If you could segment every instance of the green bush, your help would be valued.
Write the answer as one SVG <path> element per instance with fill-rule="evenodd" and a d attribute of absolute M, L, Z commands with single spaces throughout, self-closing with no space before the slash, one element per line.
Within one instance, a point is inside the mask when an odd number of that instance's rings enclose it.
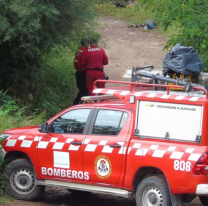
<path fill-rule="evenodd" d="M 67 107 L 71 106 L 77 92 L 74 65 L 73 67 L 74 52 L 67 47 L 60 46 L 56 46 L 50 53 L 43 56 L 43 59 L 45 67 L 42 71 L 42 75 L 39 83 L 41 86 L 40 94 L 37 99 L 37 95 L 33 101 L 36 101 L 37 108 L 41 111 L 46 111 L 47 116 L 52 116 Z"/>
<path fill-rule="evenodd" d="M 92 29 L 94 15 L 93 10 L 93 1 L 89 0 L 81 0 L 77 1 L 65 0 L 37 1 L 13 0 L 14 1 L 0 0 L 0 18 L 1 22 L 0 29 L 0 90 L 6 91 L 17 101 L 19 106 L 27 106 L 28 113 L 34 113 L 41 104 L 41 109 L 45 108 L 52 113 L 59 111 L 67 106 L 67 102 L 69 106 L 71 100 L 65 96 L 64 90 L 68 90 L 68 94 L 73 96 L 75 92 L 73 77 L 74 77 L 71 66 L 70 67 L 72 54 L 68 51 L 74 41 L 76 46 L 81 37 L 87 32 Z M 48 104 L 53 98 L 50 94 L 56 98 L 56 105 Z M 53 57 L 52 53 L 58 53 L 58 57 Z M 50 59 L 55 65 L 50 64 Z M 68 77 L 69 83 L 65 84 Z M 59 51 L 57 52 L 57 47 L 59 47 Z M 69 57 L 65 57 L 68 53 Z M 57 60 L 60 56 L 60 61 Z M 61 66 L 65 67 L 62 70 Z M 60 86 L 60 91 L 57 90 Z M 60 47 L 56 45 L 63 45 Z M 46 75 L 49 76 L 47 80 Z M 68 66 L 68 72 L 66 68 Z M 67 75 L 73 75 L 72 77 Z M 60 81 L 62 77 L 63 81 Z M 61 106 L 57 106 L 59 103 Z M 64 57 L 64 52 L 66 53 Z"/>
<path fill-rule="evenodd" d="M 174 0 L 139 0 L 140 3 L 150 9 L 155 13 L 157 22 L 159 22 L 166 31 L 171 25 L 177 25 L 178 32 L 173 34 L 168 41 L 165 48 L 171 47 L 177 43 L 180 43 L 185 46 L 191 46 L 195 47 L 195 48 L 202 60 L 204 65 L 204 71 L 208 71 L 208 58 L 207 54 L 208 50 L 208 38 L 207 34 L 208 28 L 208 7 L 207 0 L 194 1 Z"/>

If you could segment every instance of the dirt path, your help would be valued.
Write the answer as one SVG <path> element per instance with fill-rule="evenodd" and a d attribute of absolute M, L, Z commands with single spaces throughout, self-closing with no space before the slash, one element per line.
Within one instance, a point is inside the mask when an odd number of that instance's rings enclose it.
<path fill-rule="evenodd" d="M 105 47 L 106 52 L 109 58 L 109 65 L 105 67 L 105 72 L 109 75 L 111 80 L 122 80 L 121 76 L 121 72 L 125 72 L 125 70 L 130 69 L 136 66 L 140 66 L 153 65 L 157 68 L 162 68 L 162 63 L 164 56 L 165 52 L 163 50 L 166 40 L 163 36 L 158 35 L 155 31 L 145 32 L 138 28 L 128 27 L 127 23 L 121 20 L 110 17 L 100 17 L 99 20 L 100 25 L 97 30 L 102 36 L 103 40 L 105 43 L 104 45 L 101 41 L 101 45 Z"/>
<path fill-rule="evenodd" d="M 100 25 L 96 30 L 101 33 L 104 41 L 100 43 L 105 47 L 106 52 L 109 57 L 109 65 L 105 67 L 105 72 L 109 75 L 111 80 L 123 80 L 121 77 L 121 72 L 123 72 L 127 69 L 132 69 L 132 67 L 137 66 L 153 65 L 157 68 L 162 68 L 162 63 L 165 52 L 163 52 L 163 48 L 166 41 L 164 37 L 158 35 L 155 31 L 147 32 L 143 32 L 137 28 L 128 28 L 126 22 L 110 17 L 102 17 L 98 19 Z M 107 195 L 93 194 L 88 193 L 82 194 L 71 193 L 64 189 L 57 188 L 53 187 L 54 188 L 46 188 L 43 196 L 38 200 L 34 202 L 14 201 L 8 204 L 8 206 L 98 206 L 96 205 L 103 206 L 107 205 L 112 206 L 116 205 L 119 206 L 136 206 L 135 202 L 132 198 L 131 200 L 119 197 Z M 197 198 L 193 203 L 185 205 L 188 206 L 202 206 Z"/>

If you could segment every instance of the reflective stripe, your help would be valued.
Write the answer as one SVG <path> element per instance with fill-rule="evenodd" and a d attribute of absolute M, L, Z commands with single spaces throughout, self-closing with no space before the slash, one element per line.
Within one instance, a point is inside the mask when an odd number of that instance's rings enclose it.
<path fill-rule="evenodd" d="M 118 150 L 112 148 L 107 145 L 108 141 L 106 140 L 101 140 L 96 144 L 92 144 L 90 139 L 84 139 L 82 144 L 85 145 L 84 152 L 95 152 L 99 148 L 101 149 L 101 153 L 111 153 L 116 151 L 120 154 L 126 154 L 130 155 L 141 156 L 149 156 L 155 158 L 163 158 L 168 155 L 169 159 L 179 160 L 183 159 L 185 154 L 188 161 L 197 161 L 202 154 L 199 152 L 193 147 L 188 147 L 181 149 L 181 147 L 179 152 L 176 146 L 167 146 L 165 149 L 164 146 L 160 149 L 160 145 L 153 144 L 147 145 L 139 143 L 131 143 L 130 147 L 125 147 L 125 142 L 116 142 L 122 147 Z M 50 146 L 52 146 L 52 150 L 62 150 L 65 145 L 70 143 L 68 150 L 71 151 L 79 151 L 81 147 L 78 145 L 72 145 L 70 144 L 74 139 L 69 138 L 64 142 L 58 142 L 58 137 L 53 137 L 45 141 L 40 141 L 44 138 L 36 136 L 34 140 L 28 139 L 27 141 L 27 136 L 20 136 L 16 139 L 8 139 L 5 147 L 15 147 L 18 141 L 18 147 L 23 148 L 31 148 L 33 144 L 39 149 L 47 149 L 49 144 L 54 144 Z M 2 156 L 1 151 L 0 156 Z M 127 151 L 128 148 L 128 153 Z"/>

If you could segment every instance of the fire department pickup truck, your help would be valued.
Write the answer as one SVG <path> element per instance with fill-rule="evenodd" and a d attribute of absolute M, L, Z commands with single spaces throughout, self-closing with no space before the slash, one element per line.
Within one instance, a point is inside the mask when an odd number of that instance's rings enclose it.
<path fill-rule="evenodd" d="M 45 186 L 56 186 L 74 190 L 78 190 L 116 195 L 128 198 L 135 196 L 137 206 L 178 206 L 190 201 L 198 195 L 203 205 L 208 205 L 208 114 L 208 92 L 202 87 L 193 87 L 191 92 L 170 91 L 170 85 L 156 85 L 139 83 L 104 81 L 114 83 L 124 83 L 125 87 L 103 88 L 94 88 L 96 96 L 84 97 L 85 104 L 70 107 L 39 126 L 10 129 L 5 131 L 1 136 L 3 140 L 2 146 L 4 157 L 9 163 L 5 170 L 7 189 L 15 199 L 32 200 L 42 194 Z M 153 86 L 157 86 L 159 90 L 153 91 Z M 183 86 L 174 86 L 180 88 Z"/>

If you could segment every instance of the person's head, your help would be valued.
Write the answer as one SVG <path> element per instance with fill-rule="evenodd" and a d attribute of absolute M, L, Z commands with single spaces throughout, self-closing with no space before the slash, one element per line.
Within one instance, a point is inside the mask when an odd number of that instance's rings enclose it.
<path fill-rule="evenodd" d="M 85 48 L 86 50 L 88 48 L 89 44 L 88 40 L 85 38 L 84 37 L 81 41 L 81 46 Z"/>
<path fill-rule="evenodd" d="M 92 46 L 98 46 L 98 43 L 96 39 L 91 39 L 90 44 Z"/>

